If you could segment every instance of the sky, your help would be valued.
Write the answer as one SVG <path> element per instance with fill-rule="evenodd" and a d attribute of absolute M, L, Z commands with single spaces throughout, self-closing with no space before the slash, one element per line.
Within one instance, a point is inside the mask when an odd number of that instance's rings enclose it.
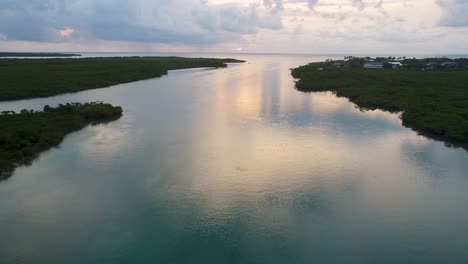
<path fill-rule="evenodd" d="M 236 0 L 28 0 L 0 0 L 0 51 L 53 51 L 98 52 L 109 51 L 122 52 L 126 51 L 145 52 L 239 52 L 262 53 L 355 54 L 455 54 L 468 53 L 468 0 Z"/>

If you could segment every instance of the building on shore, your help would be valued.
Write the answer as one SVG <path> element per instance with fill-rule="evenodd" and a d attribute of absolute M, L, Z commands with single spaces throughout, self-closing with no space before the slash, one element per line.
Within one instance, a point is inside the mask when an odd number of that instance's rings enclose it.
<path fill-rule="evenodd" d="M 434 62 L 430 62 L 425 65 L 425 69 L 429 70 L 433 70 L 438 68 L 439 64 Z"/>
<path fill-rule="evenodd" d="M 443 68 L 448 69 L 454 69 L 458 68 L 458 63 L 451 61 L 447 62 L 443 62 L 439 65 Z"/>
<path fill-rule="evenodd" d="M 346 64 L 343 62 L 335 62 L 333 65 L 334 67 L 339 68 L 343 68 Z"/>
<path fill-rule="evenodd" d="M 378 62 L 368 62 L 364 63 L 363 67 L 367 69 L 383 69 L 384 67 L 384 63 Z"/>
<path fill-rule="evenodd" d="M 400 62 L 389 62 L 389 65 L 390 63 L 393 69 L 398 69 L 402 67 L 404 65 Z"/>

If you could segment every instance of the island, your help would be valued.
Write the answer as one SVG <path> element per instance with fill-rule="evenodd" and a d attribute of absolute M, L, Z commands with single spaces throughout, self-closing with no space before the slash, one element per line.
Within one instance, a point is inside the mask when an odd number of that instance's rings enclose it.
<path fill-rule="evenodd" d="M 102 58 L 84 58 L 20 59 L 0 59 L 0 100 L 12 100 L 51 96 L 60 94 L 110 86 L 118 84 L 159 77 L 167 74 L 169 70 L 196 68 L 220 68 L 227 67 L 227 63 L 239 63 L 244 61 L 232 59 L 194 58 L 168 57 L 118 57 Z"/>
<path fill-rule="evenodd" d="M 60 58 L 42 59 L 0 59 L 0 100 L 14 100 L 50 96 L 125 83 L 163 76 L 171 70 L 194 68 L 222 68 L 227 67 L 228 63 L 240 63 L 245 61 L 230 59 L 167 57 L 111 57 L 107 58 Z M 43 151 L 58 145 L 68 133 L 78 130 L 90 124 L 99 123 L 115 120 L 122 115 L 122 108 L 101 102 L 84 103 L 73 103 L 61 104 L 54 108 L 47 105 L 39 112 L 25 109 L 18 113 L 10 111 L 3 111 L 0 115 L 0 179 L 5 179 L 11 176 L 17 166 L 28 164 Z M 3 54 L 4 56 L 13 54 Z"/>
<path fill-rule="evenodd" d="M 451 59 L 445 58 L 413 59 L 391 57 L 385 58 L 365 58 L 345 57 L 345 59 L 337 61 L 331 60 L 313 63 L 293 69 L 292 74 L 296 80 L 296 89 L 305 92 L 330 91 L 341 97 L 345 97 L 363 109 L 380 109 L 392 112 L 401 112 L 402 124 L 426 136 L 438 140 L 442 140 L 451 145 L 464 147 L 468 146 L 468 59 Z"/>
<path fill-rule="evenodd" d="M 37 52 L 0 52 L 0 58 L 11 57 L 76 57 L 81 56 L 81 54 L 65 53 L 55 53 Z"/>
<path fill-rule="evenodd" d="M 0 179 L 6 179 L 11 175 L 17 166 L 30 164 L 33 159 L 37 157 L 39 153 L 58 145 L 68 133 L 78 130 L 88 125 L 111 121 L 120 118 L 122 114 L 122 108 L 101 102 L 92 102 L 88 103 L 73 103 L 61 104 L 56 107 L 44 106 L 43 111 L 23 110 L 19 113 L 8 111 L 3 111 L 0 115 Z"/>

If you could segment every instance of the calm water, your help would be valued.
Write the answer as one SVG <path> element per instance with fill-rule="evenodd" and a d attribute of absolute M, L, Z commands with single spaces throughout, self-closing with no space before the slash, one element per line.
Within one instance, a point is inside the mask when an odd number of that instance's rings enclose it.
<path fill-rule="evenodd" d="M 276 56 L 242 55 L 249 63 L 218 70 L 197 69 L 172 72 L 166 77 L 49 98 L 1 103 L 0 110 L 39 109 L 46 104 L 53 105 L 64 102 L 101 100 L 123 106 L 125 112 L 122 118 L 112 123 L 88 127 L 67 137 L 59 148 L 46 152 L 30 166 L 18 168 L 12 178 L 0 183 L 0 263 L 468 263 L 468 151 L 446 147 L 443 143 L 427 139 L 402 126 L 398 116 L 380 111 L 361 112 L 346 100 L 327 93 L 304 94 L 295 90 L 288 68 L 326 58 L 318 56 Z"/>

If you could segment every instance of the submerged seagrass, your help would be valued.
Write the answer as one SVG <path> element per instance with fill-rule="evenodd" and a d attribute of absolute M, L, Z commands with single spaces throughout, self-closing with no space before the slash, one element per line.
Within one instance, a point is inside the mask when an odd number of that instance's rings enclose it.
<path fill-rule="evenodd" d="M 11 111 L 3 111 L 0 116 L 0 123 L 2 128 L 0 131 L 0 178 L 9 176 L 17 166 L 27 164 L 41 152 L 59 144 L 63 139 L 65 135 L 73 131 L 78 130 L 92 123 L 103 122 L 119 118 L 122 114 L 122 108 L 118 106 L 114 106 L 100 102 L 94 102 L 90 103 L 69 103 L 53 108 L 46 105 L 42 112 L 38 112 L 24 109 L 19 114 Z"/>
<path fill-rule="evenodd" d="M 49 59 L 6 59 L 0 60 L 0 100 L 9 100 L 50 96 L 65 93 L 82 91 L 83 90 L 103 87 L 162 76 L 170 70 L 204 67 L 227 67 L 226 63 L 243 62 L 239 60 L 228 59 L 191 58 L 171 57 L 113 57 L 115 58 Z"/>
<path fill-rule="evenodd" d="M 468 70 L 439 70 L 429 71 L 409 69 L 405 70 L 374 70 L 354 68 L 344 68 L 328 67 L 331 63 L 311 63 L 307 65 L 292 69 L 292 75 L 298 79 L 295 86 L 298 90 L 306 92 L 321 91 L 333 91 L 339 96 L 347 97 L 360 107 L 368 109 L 381 109 L 393 112 L 402 112 L 403 125 L 411 128 L 427 136 L 465 147 L 468 142 Z"/>

